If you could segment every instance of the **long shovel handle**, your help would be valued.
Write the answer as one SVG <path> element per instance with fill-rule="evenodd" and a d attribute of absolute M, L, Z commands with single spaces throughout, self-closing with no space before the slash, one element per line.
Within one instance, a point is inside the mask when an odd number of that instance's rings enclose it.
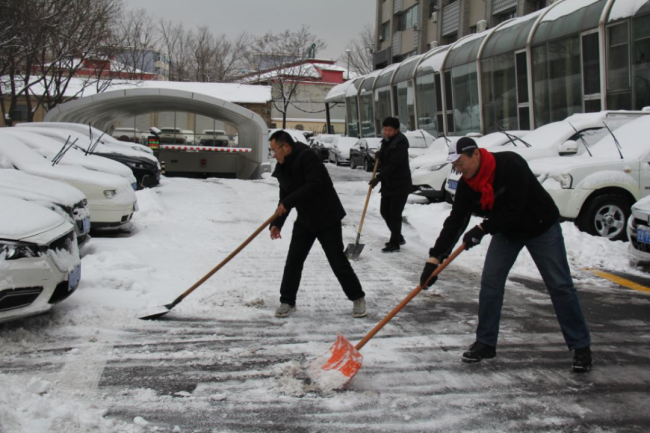
<path fill-rule="evenodd" d="M 207 280 L 215 273 L 223 267 L 252 241 L 255 237 L 278 217 L 280 216 L 279 212 L 277 211 L 269 218 L 251 235 L 238 247 L 220 263 L 207 274 L 177 298 L 174 301 L 170 306 L 173 307 L 179 303 L 187 296 Z"/>
<path fill-rule="evenodd" d="M 380 322 L 355 346 L 358 351 L 386 325 L 389 321 L 411 301 L 423 288 L 421 285 L 419 285 L 397 306 Z M 443 263 L 439 265 L 437 269 L 429 276 L 426 283 L 436 276 L 450 264 L 465 248 L 465 244 L 463 242 Z"/>
<path fill-rule="evenodd" d="M 358 230 L 357 240 L 357 244 L 358 244 L 360 237 L 365 218 L 366 213 L 373 187 L 374 186 L 370 185 L 368 191 L 361 219 Z M 378 168 L 379 162 L 379 158 L 376 158 L 371 180 L 375 179 Z"/>

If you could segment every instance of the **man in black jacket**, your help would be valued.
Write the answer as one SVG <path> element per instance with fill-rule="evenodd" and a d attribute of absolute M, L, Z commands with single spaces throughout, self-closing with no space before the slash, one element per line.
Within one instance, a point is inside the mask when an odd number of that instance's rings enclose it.
<path fill-rule="evenodd" d="M 450 215 L 446 220 L 434 247 L 430 251 L 420 281 L 423 288 L 431 274 L 449 254 L 452 248 L 466 228 L 473 213 L 484 218 L 483 222 L 470 230 L 462 237 L 467 250 L 478 244 L 486 233 L 492 235 L 483 270 L 479 298 L 479 311 L 476 340 L 463 355 L 463 362 L 475 362 L 495 357 L 505 285 L 508 274 L 522 248 L 526 247 L 534 261 L 549 291 L 557 319 L 569 350 L 574 351 L 573 371 L 582 372 L 591 370 L 590 336 L 570 273 L 563 236 L 559 222 L 559 211 L 547 191 L 541 186 L 523 158 L 514 152 L 501 152 L 493 154 L 483 149 L 479 149 L 473 139 L 464 136 L 450 150 L 448 160 L 462 174 Z M 434 277 L 429 286 L 436 281 Z"/>
<path fill-rule="evenodd" d="M 380 150 L 377 154 L 379 160 L 378 175 L 368 183 L 374 187 L 381 182 L 381 195 L 380 212 L 391 233 L 389 241 L 381 251 L 386 252 L 400 252 L 400 245 L 404 245 L 405 241 L 401 232 L 402 228 L 402 214 L 409 195 L 413 191 L 408 152 L 409 145 L 408 140 L 400 131 L 400 123 L 398 118 L 388 117 L 383 121 L 383 133 L 384 137 Z"/>
<path fill-rule="evenodd" d="M 346 213 L 333 186 L 327 170 L 318 155 L 302 143 L 296 143 L 287 132 L 281 130 L 274 132 L 270 138 L 270 151 L 278 161 L 272 176 L 278 179 L 280 187 L 280 202 L 277 210 L 282 214 L 271 223 L 270 232 L 272 240 L 281 239 L 281 230 L 291 209 L 296 208 L 298 215 L 293 228 L 292 236 L 281 285 L 280 305 L 275 313 L 275 317 L 286 317 L 294 311 L 304 263 L 314 242 L 318 239 L 335 274 L 348 298 L 353 302 L 353 317 L 366 317 L 365 295 L 356 275 L 344 253 L 341 222 Z"/>

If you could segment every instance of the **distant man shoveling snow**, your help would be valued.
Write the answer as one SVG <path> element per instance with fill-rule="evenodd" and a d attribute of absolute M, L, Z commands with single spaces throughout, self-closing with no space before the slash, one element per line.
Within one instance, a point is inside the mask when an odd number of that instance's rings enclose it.
<path fill-rule="evenodd" d="M 422 272 L 421 283 L 424 287 L 427 279 L 449 253 L 467 226 L 473 213 L 485 218 L 482 223 L 469 230 L 463 238 L 466 250 L 478 245 L 485 234 L 493 235 L 485 259 L 481 282 L 476 340 L 463 355 L 463 362 L 477 362 L 495 357 L 505 286 L 509 272 L 521 250 L 526 247 L 540 272 L 551 298 L 560 327 L 569 350 L 574 351 L 573 372 L 583 372 L 591 370 L 590 335 L 581 308 L 577 292 L 573 284 L 559 220 L 559 212 L 552 198 L 537 180 L 524 159 L 516 153 L 508 152 L 491 153 L 478 147 L 474 140 L 464 136 L 449 151 L 448 161 L 462 174 L 450 215 L 446 220 Z M 433 284 L 437 278 L 431 278 L 429 285 Z"/>
<path fill-rule="evenodd" d="M 291 209 L 296 208 L 298 215 L 294 225 L 280 290 L 280 304 L 275 313 L 276 317 L 285 318 L 296 310 L 296 298 L 300 283 L 304 263 L 316 239 L 320 242 L 330 265 L 349 300 L 353 301 L 353 317 L 366 317 L 365 295 L 358 278 L 344 252 L 341 221 L 346 214 L 332 183 L 330 176 L 320 157 L 306 145 L 295 142 L 287 132 L 280 130 L 270 136 L 270 150 L 278 162 L 272 176 L 278 179 L 280 187 L 280 202 L 278 208 L 279 217 L 272 222 L 270 228 L 271 240 L 281 239 L 281 230 Z"/>

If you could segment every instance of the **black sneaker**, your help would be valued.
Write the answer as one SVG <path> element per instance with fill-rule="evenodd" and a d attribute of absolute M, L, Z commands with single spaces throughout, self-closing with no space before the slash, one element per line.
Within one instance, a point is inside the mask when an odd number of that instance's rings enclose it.
<path fill-rule="evenodd" d="M 406 244 L 406 242 L 404 238 L 402 237 L 400 241 L 399 240 L 399 245 L 402 246 Z M 392 242 L 389 242 L 385 243 L 385 246 L 389 246 L 391 243 Z"/>
<path fill-rule="evenodd" d="M 578 349 L 574 350 L 574 355 L 572 367 L 573 372 L 581 373 L 590 371 L 592 366 L 592 359 L 590 347 Z"/>
<path fill-rule="evenodd" d="M 398 244 L 394 244 L 389 242 L 382 250 L 382 252 L 387 253 L 398 252 L 400 251 L 400 247 Z"/>
<path fill-rule="evenodd" d="M 483 359 L 491 359 L 496 357 L 496 349 L 481 342 L 477 341 L 471 345 L 470 344 L 469 350 L 463 353 L 462 360 L 463 362 L 470 363 L 480 362 Z"/>

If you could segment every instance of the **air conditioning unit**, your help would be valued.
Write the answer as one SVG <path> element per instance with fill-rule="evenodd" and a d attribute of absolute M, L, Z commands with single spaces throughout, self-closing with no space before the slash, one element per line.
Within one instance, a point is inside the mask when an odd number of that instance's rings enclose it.
<path fill-rule="evenodd" d="M 379 36 L 379 41 L 382 42 L 384 41 L 384 37 L 383 36 Z"/>
<path fill-rule="evenodd" d="M 434 41 L 436 40 L 433 41 L 429 44 L 431 48 L 434 48 L 439 46 L 439 45 L 438 41 Z"/>
<path fill-rule="evenodd" d="M 437 11 L 433 11 L 435 12 L 432 12 L 431 17 L 432 22 L 437 22 L 438 18 L 438 15 Z"/>
<path fill-rule="evenodd" d="M 477 22 L 476 26 L 477 32 L 482 32 L 486 30 L 487 30 L 488 24 L 486 20 L 481 20 Z"/>

